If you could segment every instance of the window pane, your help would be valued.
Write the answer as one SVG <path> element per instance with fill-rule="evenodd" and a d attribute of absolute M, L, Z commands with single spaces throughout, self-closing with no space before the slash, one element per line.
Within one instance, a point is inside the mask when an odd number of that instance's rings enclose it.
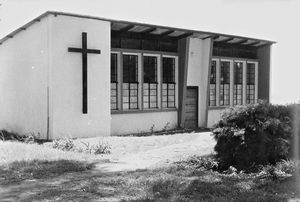
<path fill-rule="evenodd" d="M 229 105 L 230 103 L 230 62 L 225 61 L 221 61 L 220 76 L 220 105 Z"/>
<path fill-rule="evenodd" d="M 123 82 L 126 83 L 134 82 L 138 82 L 138 56 L 134 55 L 123 55 Z"/>
<path fill-rule="evenodd" d="M 241 62 L 235 62 L 234 65 L 234 81 L 233 104 L 236 105 L 241 105 L 242 103 L 242 93 L 243 75 L 243 63 Z"/>
<path fill-rule="evenodd" d="M 117 110 L 117 83 L 111 83 L 111 103 L 110 101 L 111 105 L 111 109 L 113 110 Z"/>
<path fill-rule="evenodd" d="M 247 84 L 255 84 L 255 64 L 251 63 L 247 63 Z"/>
<path fill-rule="evenodd" d="M 210 78 L 210 82 L 211 84 L 215 84 L 216 82 L 216 61 L 212 61 L 211 72 Z"/>
<path fill-rule="evenodd" d="M 216 104 L 216 61 L 212 61 L 211 71 L 210 78 L 210 91 L 209 106 L 215 106 Z"/>
<path fill-rule="evenodd" d="M 113 53 L 111 55 L 111 82 L 117 82 L 117 54 Z"/>
<path fill-rule="evenodd" d="M 143 61 L 144 67 L 143 65 L 144 71 L 144 83 L 153 83 L 157 82 L 157 57 L 149 56 L 144 56 L 143 59 L 144 63 Z"/>
<path fill-rule="evenodd" d="M 234 69 L 234 83 L 237 84 L 242 84 L 243 82 L 243 63 L 241 62 L 235 62 Z"/>
<path fill-rule="evenodd" d="M 165 84 L 166 86 L 164 90 L 163 88 L 162 98 L 163 104 L 163 108 L 174 108 L 175 106 L 175 85 L 173 84 L 167 83 L 169 84 Z M 166 105 L 164 103 L 165 101 Z"/>
<path fill-rule="evenodd" d="M 163 57 L 163 83 L 174 83 L 175 81 L 175 58 L 171 58 Z"/>
<path fill-rule="evenodd" d="M 253 63 L 247 63 L 247 76 L 246 80 L 247 84 L 246 89 L 246 104 L 252 104 L 256 102 L 255 97 L 255 64 Z"/>
<path fill-rule="evenodd" d="M 230 82 L 230 62 L 225 61 L 221 61 L 221 66 L 220 79 L 220 83 L 223 84 L 229 84 Z"/>
<path fill-rule="evenodd" d="M 123 109 L 138 109 L 138 85 L 137 83 L 131 84 L 133 83 L 127 84 L 129 83 L 123 83 Z"/>
<path fill-rule="evenodd" d="M 156 84 L 144 83 L 143 86 L 144 84 L 143 106 L 146 109 L 153 108 L 157 108 L 157 89 L 158 85 Z"/>

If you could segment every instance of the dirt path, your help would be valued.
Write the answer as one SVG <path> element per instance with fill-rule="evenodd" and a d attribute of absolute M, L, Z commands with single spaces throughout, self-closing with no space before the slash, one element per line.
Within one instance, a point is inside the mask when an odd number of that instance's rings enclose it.
<path fill-rule="evenodd" d="M 195 154 L 200 155 L 206 155 L 212 153 L 215 142 L 210 133 L 206 132 L 204 133 L 195 133 L 145 137 L 116 137 L 94 138 L 83 139 L 77 140 L 77 142 L 94 143 L 98 141 L 103 141 L 109 143 L 112 147 L 112 151 L 111 155 L 106 155 L 96 160 L 95 168 L 89 171 L 72 173 L 66 173 L 57 177 L 41 179 L 27 180 L 5 186 L 0 186 L 0 201 L 82 201 L 86 200 L 91 201 L 119 201 L 128 195 L 121 185 L 128 183 L 136 183 L 135 180 L 139 178 L 140 174 L 131 174 L 136 176 L 126 179 L 127 174 L 121 175 L 127 171 L 134 171 L 140 169 L 163 167 L 172 162 L 180 160 Z M 136 191 L 134 193 L 139 194 L 142 190 Z M 120 181 L 121 184 L 115 183 Z M 126 186 L 131 188 L 131 185 Z"/>
<path fill-rule="evenodd" d="M 212 153 L 215 142 L 213 138 L 209 132 L 203 133 L 179 134 L 174 136 L 164 137 L 154 137 L 155 140 L 147 144 L 149 145 L 144 145 L 144 149 L 130 153 L 126 153 L 126 155 L 116 154 L 112 155 L 111 161 L 110 163 L 98 164 L 95 168 L 104 171 L 110 172 L 121 171 L 126 171 L 140 169 L 153 168 L 165 165 L 164 164 L 180 160 L 192 155 L 206 155 Z M 161 138 L 171 138 L 179 140 L 169 144 L 159 146 L 158 147 L 159 143 L 155 144 L 155 142 L 159 142 Z"/>

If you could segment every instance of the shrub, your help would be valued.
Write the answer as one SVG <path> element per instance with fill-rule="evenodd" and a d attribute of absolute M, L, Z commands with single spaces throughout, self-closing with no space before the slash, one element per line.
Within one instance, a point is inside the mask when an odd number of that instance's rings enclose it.
<path fill-rule="evenodd" d="M 269 164 L 274 164 L 283 159 L 288 159 L 291 153 L 291 140 L 293 132 L 292 129 L 293 105 L 289 105 L 285 106 L 281 105 L 274 105 L 264 102 L 260 102 L 256 104 L 244 106 L 239 106 L 231 108 L 222 115 L 222 119 L 218 122 L 214 128 L 213 133 L 217 142 L 215 149 L 219 163 L 220 169 L 226 169 L 230 166 L 233 166 L 240 170 L 248 170 L 255 166 L 260 164 L 264 165 Z"/>
<path fill-rule="evenodd" d="M 86 152 L 92 154 L 98 155 L 99 154 L 110 154 L 111 150 L 111 146 L 107 143 L 103 142 L 98 142 L 98 144 L 92 145 L 91 145 L 88 143 L 81 142 L 85 147 L 84 149 L 78 148 L 80 149 L 76 149 L 76 151 L 81 152 Z"/>
<path fill-rule="evenodd" d="M 73 149 L 74 145 L 74 142 L 72 138 L 70 137 L 66 137 L 59 139 L 55 139 L 52 143 L 52 147 L 56 149 L 60 149 L 65 151 L 69 151 Z"/>
<path fill-rule="evenodd" d="M 111 152 L 111 146 L 107 143 L 103 142 L 99 142 L 99 143 L 93 146 L 93 154 L 110 154 Z"/>

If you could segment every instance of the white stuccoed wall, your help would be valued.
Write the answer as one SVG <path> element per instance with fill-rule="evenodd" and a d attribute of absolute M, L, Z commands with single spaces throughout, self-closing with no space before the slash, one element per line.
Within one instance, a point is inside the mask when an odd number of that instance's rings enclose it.
<path fill-rule="evenodd" d="M 154 125 L 154 130 L 157 131 L 162 130 L 167 124 L 168 128 L 166 129 L 172 129 L 177 127 L 177 123 L 178 119 L 177 111 L 164 111 L 166 112 L 133 113 L 116 114 L 112 114 L 111 125 L 111 134 L 114 135 L 123 135 L 132 133 L 149 132 L 150 132 L 150 128 Z"/>
<path fill-rule="evenodd" d="M 220 109 L 216 108 L 216 109 L 211 108 L 213 109 L 209 109 L 208 112 L 208 117 L 207 126 L 208 128 L 212 128 L 221 118 L 222 113 L 226 110 L 226 108 Z"/>
<path fill-rule="evenodd" d="M 204 40 L 197 38 L 189 38 L 189 54 L 188 63 L 187 82 L 187 86 L 198 86 L 198 99 L 199 97 L 198 104 L 198 127 L 206 127 L 207 121 L 207 98 L 208 78 L 210 59 L 211 39 L 209 38 Z"/>
<path fill-rule="evenodd" d="M 50 77 L 50 133 L 51 138 L 56 138 L 70 135 L 73 137 L 90 137 L 110 135 L 110 42 L 110 23 L 105 21 L 58 15 L 57 16 L 51 15 L 49 21 L 50 37 L 49 41 L 50 45 L 50 63 L 51 69 L 49 73 Z M 82 57 L 81 53 L 68 52 L 68 47 L 82 48 L 82 32 L 87 32 L 87 47 L 91 49 L 100 49 L 102 54 L 88 54 L 88 114 L 82 114 Z"/>
<path fill-rule="evenodd" d="M 0 46 L 0 129 L 4 129 L 22 134 L 32 132 L 36 134 L 40 133 L 40 138 L 46 138 L 47 128 L 47 59 L 48 55 L 47 42 L 47 18 L 43 18 L 40 22 L 36 22 L 26 29 L 18 33 L 11 38 L 3 42 Z"/>

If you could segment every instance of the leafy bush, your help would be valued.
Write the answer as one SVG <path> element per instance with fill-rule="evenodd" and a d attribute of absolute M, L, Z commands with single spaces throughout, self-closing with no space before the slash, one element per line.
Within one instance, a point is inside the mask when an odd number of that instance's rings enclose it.
<path fill-rule="evenodd" d="M 293 115 L 293 105 L 289 105 L 285 106 L 281 105 L 274 105 L 264 102 L 260 102 L 256 104 L 245 106 L 239 106 L 231 108 L 222 115 L 222 119 L 216 125 L 213 131 L 214 136 L 217 142 L 215 149 L 219 163 L 220 169 L 226 169 L 230 166 L 233 166 L 240 170 L 248 170 L 260 164 L 264 165 L 269 164 L 274 164 L 283 159 L 288 159 L 291 153 L 291 140 L 293 132 L 292 127 L 293 123 L 292 119 Z"/>

